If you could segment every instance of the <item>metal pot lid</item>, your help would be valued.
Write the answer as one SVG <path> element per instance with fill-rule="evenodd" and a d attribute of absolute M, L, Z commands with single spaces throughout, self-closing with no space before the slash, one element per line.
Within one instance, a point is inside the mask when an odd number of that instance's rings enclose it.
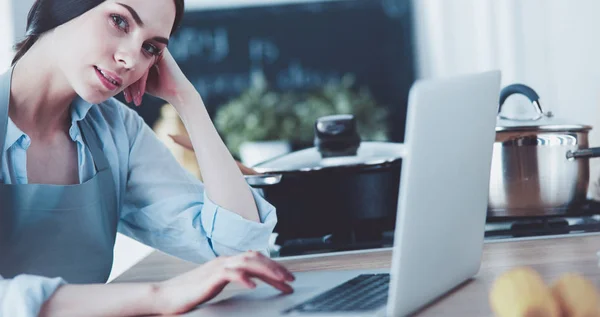
<path fill-rule="evenodd" d="M 575 132 L 588 131 L 592 129 L 592 126 L 569 123 L 565 120 L 557 119 L 553 117 L 551 112 L 543 113 L 543 116 L 538 119 L 519 120 L 515 119 L 509 119 L 499 116 L 497 119 L 496 132 L 506 131 L 532 131 L 555 132 Z"/>
<path fill-rule="evenodd" d="M 553 132 L 578 132 L 591 130 L 592 126 L 571 123 L 566 120 L 554 117 L 553 112 L 544 112 L 541 106 L 538 94 L 531 88 L 522 84 L 513 84 L 502 89 L 500 96 L 500 106 L 499 106 L 496 129 L 497 132 L 506 131 L 530 131 Z M 514 94 L 520 94 L 526 96 L 531 102 L 535 110 L 534 116 L 527 118 L 517 118 L 507 117 L 501 113 L 502 107 L 507 98 Z"/>
<path fill-rule="evenodd" d="M 370 167 L 392 163 L 402 158 L 405 154 L 405 149 L 404 144 L 400 143 L 382 142 L 361 142 L 355 155 L 351 155 L 324 157 L 319 151 L 317 147 L 310 148 L 283 155 L 254 166 L 253 167 L 257 172 L 262 173 L 302 172 L 336 168 L 361 167 Z"/>

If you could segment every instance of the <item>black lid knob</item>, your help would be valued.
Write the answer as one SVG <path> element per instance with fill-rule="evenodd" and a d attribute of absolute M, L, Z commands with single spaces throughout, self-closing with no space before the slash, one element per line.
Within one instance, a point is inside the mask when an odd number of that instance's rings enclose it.
<path fill-rule="evenodd" d="M 356 121 L 353 115 L 343 114 L 345 115 L 335 115 L 320 117 L 315 124 L 315 134 L 314 145 L 324 157 L 345 156 L 356 155 L 361 141 L 359 134 L 358 136 Z"/>

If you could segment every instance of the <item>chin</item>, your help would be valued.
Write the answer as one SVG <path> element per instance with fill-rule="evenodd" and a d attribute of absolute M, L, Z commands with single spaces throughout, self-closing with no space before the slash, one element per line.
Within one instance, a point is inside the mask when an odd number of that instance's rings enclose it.
<path fill-rule="evenodd" d="M 109 91 L 103 88 L 102 86 L 95 82 L 97 78 L 77 77 L 70 80 L 72 87 L 76 94 L 82 99 L 91 104 L 98 104 L 103 102 L 113 97 L 118 94 L 120 90 Z"/>
<path fill-rule="evenodd" d="M 75 87 L 75 91 L 78 96 L 87 102 L 91 104 L 98 104 L 103 102 L 115 96 L 117 94 L 108 94 L 105 92 L 99 91 L 93 88 L 88 86 L 89 87 Z"/>
<path fill-rule="evenodd" d="M 107 96 L 96 91 L 97 92 L 89 91 L 85 91 L 80 92 L 77 92 L 78 96 L 80 97 L 87 102 L 91 104 L 98 104 L 103 102 L 112 97 L 113 96 Z"/>

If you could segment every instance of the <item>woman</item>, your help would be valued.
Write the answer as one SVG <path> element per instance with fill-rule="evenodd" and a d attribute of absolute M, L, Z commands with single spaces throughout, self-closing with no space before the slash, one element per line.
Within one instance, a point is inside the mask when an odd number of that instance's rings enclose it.
<path fill-rule="evenodd" d="M 251 288 L 255 286 L 251 278 L 258 278 L 284 292 L 291 292 L 292 275 L 282 266 L 253 250 L 264 251 L 276 221 L 275 209 L 249 187 L 211 122 L 200 96 L 181 71 L 167 49 L 168 38 L 177 27 L 183 13 L 183 0 L 37 0 L 29 13 L 27 38 L 18 45 L 12 68 L 0 76 L 0 273 L 0 316 L 125 316 L 143 314 L 168 314 L 184 312 L 213 297 L 231 280 Z M 195 270 L 161 283 L 104 285 L 111 269 L 113 248 L 117 227 L 120 232 L 174 255 L 204 264 Z M 122 91 L 127 101 L 139 105 L 143 94 L 147 92 L 165 100 L 174 106 L 188 130 L 204 180 L 204 185 L 185 172 L 137 114 L 111 97 Z"/>

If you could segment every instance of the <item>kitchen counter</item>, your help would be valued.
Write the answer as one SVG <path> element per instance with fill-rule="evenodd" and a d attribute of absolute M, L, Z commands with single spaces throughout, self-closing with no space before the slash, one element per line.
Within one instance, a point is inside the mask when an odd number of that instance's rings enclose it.
<path fill-rule="evenodd" d="M 494 280 L 505 271 L 518 266 L 529 266 L 537 270 L 549 284 L 565 272 L 580 272 L 600 287 L 600 270 L 596 253 L 600 250 L 600 234 L 583 234 L 575 236 L 570 235 L 524 239 L 514 241 L 504 240 L 486 241 L 479 273 L 471 280 L 436 301 L 417 314 L 417 316 L 492 316 L 488 301 L 489 290 Z M 358 251 L 282 258 L 276 259 L 295 272 L 318 270 L 332 270 L 374 268 L 389 268 L 391 259 L 391 248 L 362 251 Z M 192 269 L 197 265 L 155 251 L 112 282 L 161 281 Z M 442 262 L 439 269 L 444 269 Z"/>

